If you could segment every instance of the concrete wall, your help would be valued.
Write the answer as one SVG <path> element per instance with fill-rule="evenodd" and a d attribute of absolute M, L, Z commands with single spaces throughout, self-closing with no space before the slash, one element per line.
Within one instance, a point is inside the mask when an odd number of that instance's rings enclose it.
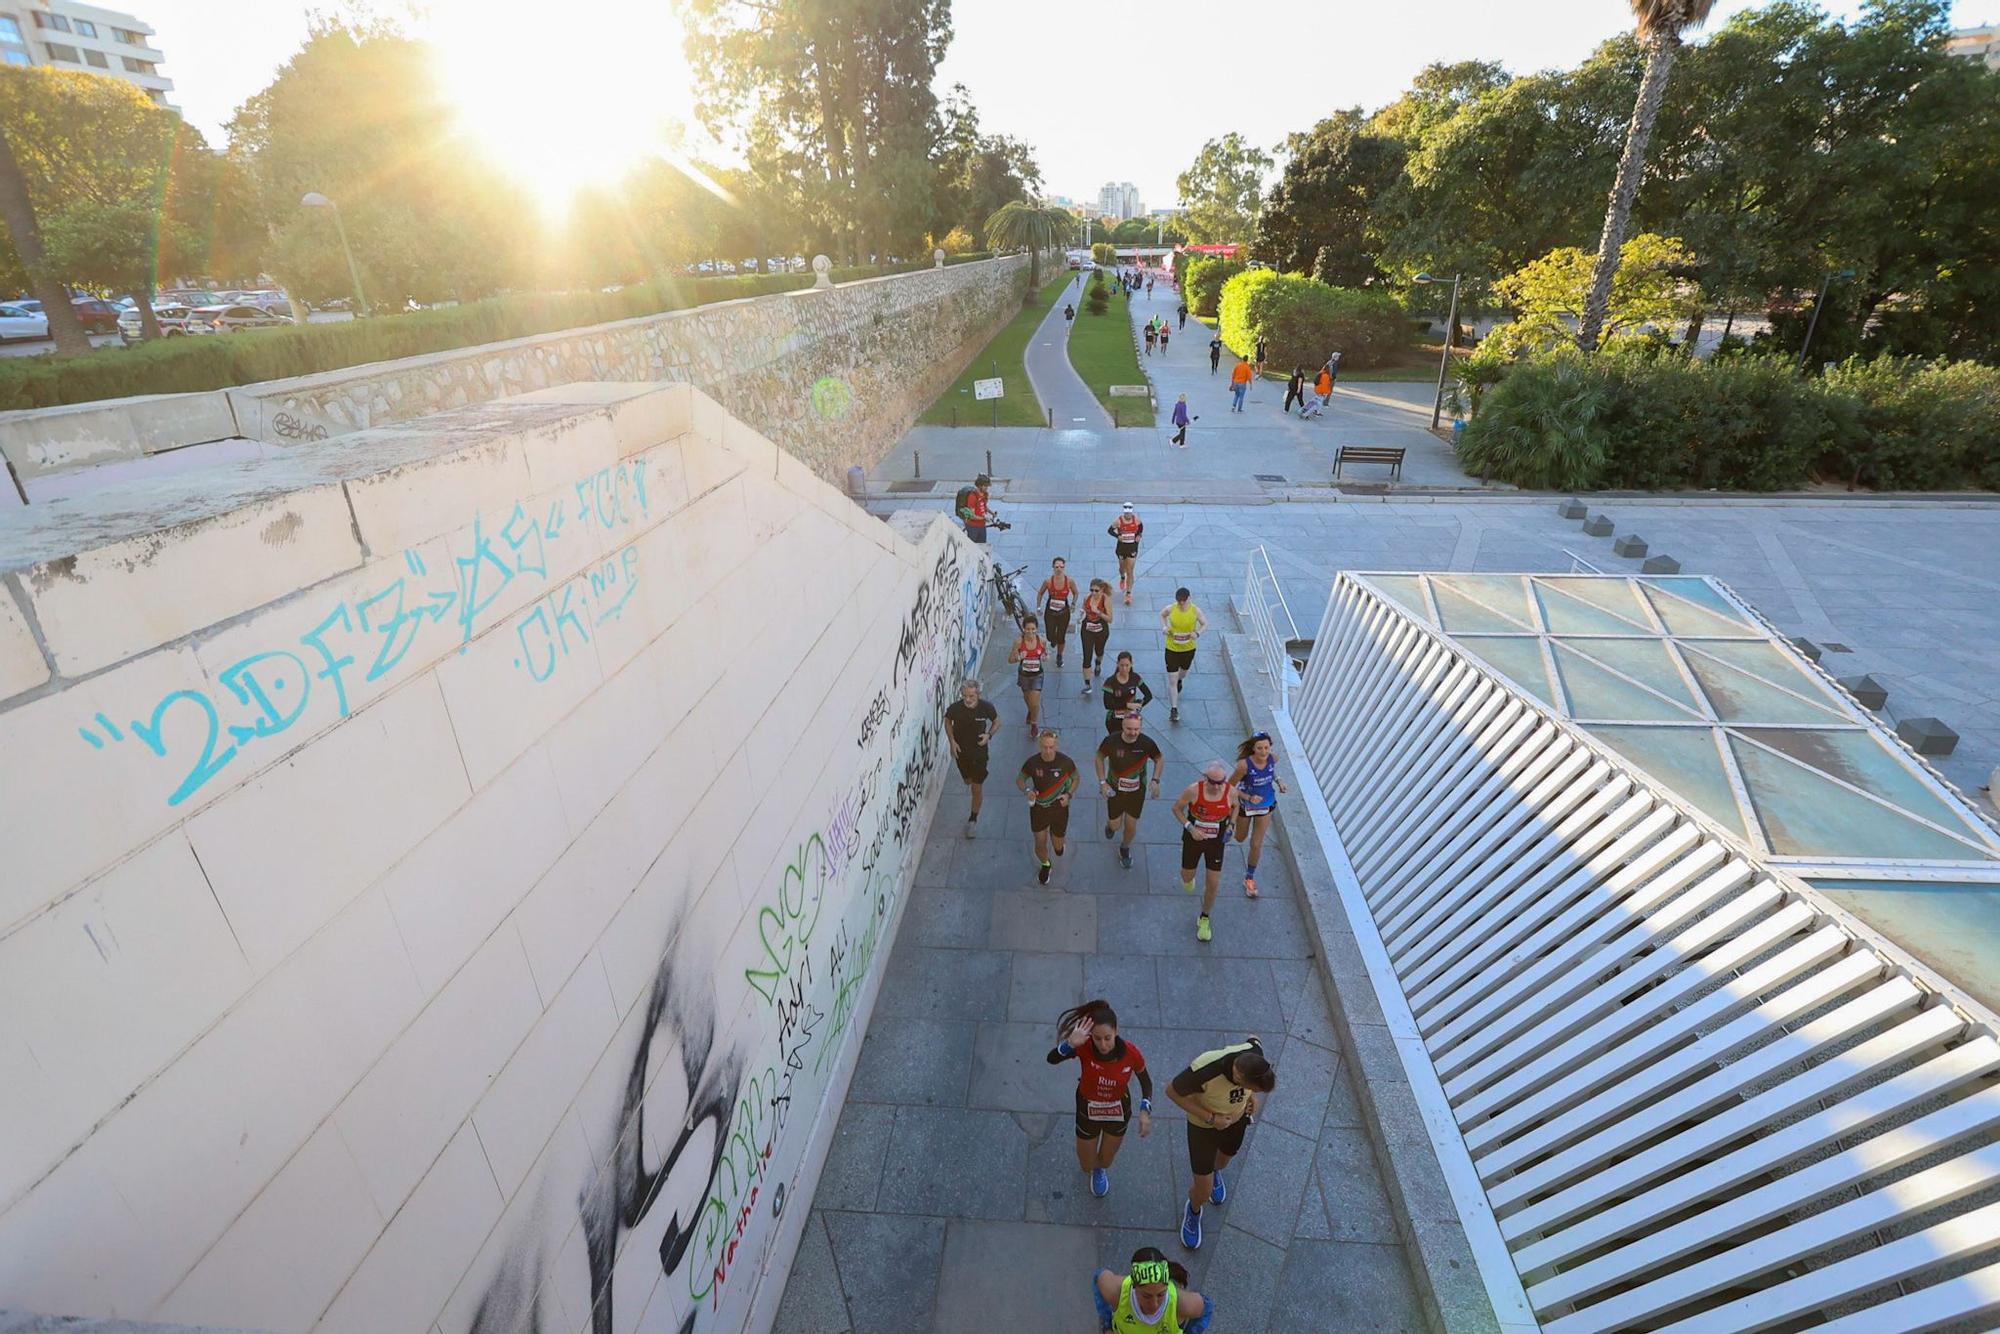
<path fill-rule="evenodd" d="M 47 480 L 76 468 L 137 461 L 176 449 L 237 437 L 277 446 L 305 443 L 550 386 L 589 381 L 667 381 L 693 384 L 831 481 L 850 465 L 871 466 L 885 454 L 982 345 L 1019 310 L 1028 270 L 1025 256 L 1008 256 L 951 267 L 711 305 L 660 315 L 220 391 L 140 398 L 0 414 L 0 450 L 31 503 L 65 493 Z"/>
<path fill-rule="evenodd" d="M 154 483 L 0 517 L 0 1166 L 0 1308 L 278 1330 L 585 1330 L 730 1330 L 767 1325 L 797 1236 L 945 769 L 940 710 L 986 634 L 974 551 L 941 520 L 900 537 L 688 387 L 577 385 Z"/>

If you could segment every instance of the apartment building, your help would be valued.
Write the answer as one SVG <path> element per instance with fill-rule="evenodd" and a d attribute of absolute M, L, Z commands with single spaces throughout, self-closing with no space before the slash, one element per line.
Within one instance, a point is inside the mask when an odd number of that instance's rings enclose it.
<path fill-rule="evenodd" d="M 1968 59 L 1980 61 L 1990 70 L 2000 70 L 2000 24 L 1988 24 L 1954 31 L 1947 42 L 1947 50 L 1952 54 Z"/>
<path fill-rule="evenodd" d="M 165 56 L 153 43 L 154 28 L 131 14 L 67 0 L 0 0 L 0 64 L 84 70 L 120 78 L 138 87 L 154 102 L 168 107 L 173 81 L 159 72 Z"/>
<path fill-rule="evenodd" d="M 1137 187 L 1129 182 L 1105 183 L 1100 190 L 1098 198 L 1098 211 L 1101 216 L 1123 219 L 1145 216 L 1145 208 Z"/>

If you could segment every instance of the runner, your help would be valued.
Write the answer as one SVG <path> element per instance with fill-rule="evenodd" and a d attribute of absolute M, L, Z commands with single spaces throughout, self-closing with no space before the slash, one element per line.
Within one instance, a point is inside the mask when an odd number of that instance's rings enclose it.
<path fill-rule="evenodd" d="M 1009 652 L 1008 663 L 1018 664 L 1017 682 L 1026 706 L 1027 714 L 1026 725 L 1032 736 L 1037 729 L 1043 682 L 1044 661 L 1050 645 L 1042 637 L 1035 617 L 1031 615 L 1023 619 L 1020 637 Z"/>
<path fill-rule="evenodd" d="M 1119 734 L 1103 739 L 1096 752 L 1095 768 L 1102 794 L 1108 799 L 1104 837 L 1111 838 L 1122 819 L 1123 833 L 1119 848 L 1120 865 L 1131 870 L 1131 852 L 1146 796 L 1158 798 L 1162 755 L 1155 741 L 1143 735 L 1141 718 L 1135 713 L 1122 717 Z M 1148 764 L 1151 768 L 1150 785 L 1147 781 Z"/>
<path fill-rule="evenodd" d="M 1089 1177 L 1091 1195 L 1101 1198 L 1109 1192 L 1108 1171 L 1122 1144 L 1133 1113 L 1128 1085 L 1135 1074 L 1140 1083 L 1139 1126 L 1141 1137 L 1151 1136 L 1150 1110 L 1153 1085 L 1141 1050 L 1118 1035 L 1118 1018 L 1106 1000 L 1096 999 L 1065 1011 L 1057 1020 L 1058 1043 L 1047 1055 L 1048 1064 L 1057 1065 L 1074 1056 L 1081 1064 L 1074 1117 L 1078 1163 Z"/>
<path fill-rule="evenodd" d="M 1130 606 L 1136 583 L 1136 561 L 1144 526 L 1131 502 L 1125 502 L 1117 517 L 1107 529 L 1107 534 L 1114 538 L 1114 552 L 1119 568 L 1119 587 L 1123 592 L 1125 605 Z"/>
<path fill-rule="evenodd" d="M 1259 1096 L 1275 1089 L 1276 1077 L 1255 1035 L 1239 1043 L 1202 1053 L 1170 1082 L 1167 1096 L 1187 1113 L 1187 1143 L 1192 1180 L 1181 1223 L 1181 1239 L 1191 1250 L 1200 1247 L 1202 1235 L 1201 1214 L 1206 1203 L 1222 1204 L 1228 1195 L 1222 1171 L 1241 1150 L 1244 1134 L 1261 1104 Z"/>
<path fill-rule="evenodd" d="M 1189 1276 L 1184 1267 L 1168 1259 L 1156 1247 L 1144 1247 L 1134 1251 L 1128 1274 L 1121 1276 L 1108 1269 L 1098 1271 L 1092 1284 L 1101 1334 L 1206 1334 L 1210 1326 L 1215 1304 L 1189 1288 Z"/>
<path fill-rule="evenodd" d="M 1105 711 L 1105 730 L 1107 735 L 1116 734 L 1120 729 L 1122 718 L 1126 716 L 1138 717 L 1142 708 L 1152 702 L 1154 696 L 1149 686 L 1133 670 L 1131 652 L 1122 650 L 1117 657 L 1114 672 L 1104 680 L 1101 697 Z"/>
<path fill-rule="evenodd" d="M 1052 560 L 1051 575 L 1041 583 L 1037 597 L 1038 605 L 1042 610 L 1048 636 L 1055 653 L 1055 665 L 1059 670 L 1064 664 L 1065 646 L 1071 613 L 1080 591 L 1075 581 L 1067 575 L 1065 558 L 1057 557 Z"/>
<path fill-rule="evenodd" d="M 1082 648 L 1082 695 L 1087 698 L 1092 689 L 1092 675 L 1094 667 L 1100 667 L 1113 618 L 1111 587 L 1102 579 L 1092 579 L 1082 605 L 1079 631 Z"/>
<path fill-rule="evenodd" d="M 1158 336 L 1161 355 L 1165 355 L 1169 346 L 1171 331 L 1171 327 L 1163 316 L 1159 322 Z"/>
<path fill-rule="evenodd" d="M 1239 806 L 1235 822 L 1235 838 L 1238 843 L 1249 840 L 1248 857 L 1244 879 L 1246 897 L 1257 898 L 1256 870 L 1277 795 L 1289 790 L 1277 775 L 1272 739 L 1268 733 L 1258 732 L 1239 746 L 1239 758 L 1229 780 L 1239 793 Z"/>
<path fill-rule="evenodd" d="M 1174 603 L 1160 611 L 1160 621 L 1165 634 L 1165 666 L 1171 723 L 1180 722 L 1179 698 L 1181 686 L 1193 663 L 1197 647 L 1198 636 L 1209 627 L 1204 614 L 1192 601 L 1190 590 L 1183 586 L 1176 590 Z"/>
<path fill-rule="evenodd" d="M 1022 765 L 1017 777 L 1017 787 L 1031 800 L 1030 825 L 1039 866 L 1038 882 L 1047 885 L 1051 874 L 1050 846 L 1055 856 L 1063 855 L 1069 812 L 1069 802 L 1077 784 L 1078 773 L 1074 761 L 1057 749 L 1058 733 L 1053 729 L 1043 729 L 1039 735 L 1037 749 Z"/>
<path fill-rule="evenodd" d="M 1182 851 L 1183 891 L 1192 894 L 1196 867 L 1205 860 L 1207 868 L 1203 898 L 1196 933 L 1197 941 L 1208 942 L 1213 938 L 1210 917 L 1217 895 L 1229 824 L 1237 811 L 1238 791 L 1228 783 L 1229 767 L 1217 758 L 1204 765 L 1203 777 L 1183 791 L 1173 804 L 1174 819 L 1183 826 Z"/>
<path fill-rule="evenodd" d="M 970 810 L 964 832 L 966 838 L 973 839 L 982 804 L 983 784 L 988 774 L 989 740 L 998 727 L 998 714 L 994 705 L 981 699 L 979 681 L 967 678 L 961 685 L 960 699 L 946 709 L 947 734 L 952 754 L 962 779 L 967 783 L 970 795 Z"/>
<path fill-rule="evenodd" d="M 1147 355 L 1151 356 L 1155 348 L 1158 336 L 1158 332 L 1153 322 L 1148 321 L 1143 328 L 1144 349 Z"/>

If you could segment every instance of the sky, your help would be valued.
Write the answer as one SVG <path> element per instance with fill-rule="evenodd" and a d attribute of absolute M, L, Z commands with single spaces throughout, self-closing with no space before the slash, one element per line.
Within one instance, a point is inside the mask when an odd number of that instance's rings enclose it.
<path fill-rule="evenodd" d="M 1150 208 L 1175 203 L 1175 180 L 1205 141 L 1235 129 L 1266 149 L 1340 107 L 1373 109 L 1395 98 L 1419 69 L 1432 62 L 1485 57 L 1518 72 L 1573 65 L 1631 21 L 1626 0 L 1533 0 L 1522 6 L 1483 0 L 1427 0 L 1422 6 L 1351 0 L 1263 0 L 1237 22 L 1214 0 L 954 0 L 954 40 L 937 77 L 940 96 L 956 81 L 969 87 L 986 131 L 1011 134 L 1033 145 L 1049 192 L 1089 200 L 1106 181 L 1132 181 Z M 517 0 L 428 0 L 412 26 L 456 53 L 453 77 L 477 99 L 489 133 L 501 144 L 528 136 L 541 109 L 611 89 L 618 120 L 642 114 L 687 118 L 691 105 L 670 0 L 593 0 L 564 22 L 548 6 Z M 307 9 L 332 7 L 324 0 L 114 0 L 155 26 L 179 107 L 218 145 L 233 108 L 264 86 L 304 38 Z M 1953 19 L 1964 27 L 2000 15 L 2000 0 L 1956 0 Z M 1711 28 L 1756 1 L 1718 0 Z M 1831 0 L 1826 7 L 1845 18 L 1859 13 L 1862 0 Z M 407 0 L 376 0 L 375 11 L 401 16 Z M 563 52 L 568 68 L 554 69 L 549 53 Z"/>

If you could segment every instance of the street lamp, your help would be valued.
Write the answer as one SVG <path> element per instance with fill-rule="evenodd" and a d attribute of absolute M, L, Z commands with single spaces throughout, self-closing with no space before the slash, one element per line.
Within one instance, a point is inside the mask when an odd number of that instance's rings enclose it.
<path fill-rule="evenodd" d="M 1448 280 L 1435 277 L 1426 272 L 1421 272 L 1412 280 L 1419 285 L 1431 285 L 1449 281 L 1452 289 L 1449 313 L 1445 324 L 1443 352 L 1441 356 L 1440 369 L 1434 403 L 1432 430 L 1438 429 L 1441 417 L 1442 402 L 1446 383 L 1462 275 L 1455 275 Z"/>
<path fill-rule="evenodd" d="M 368 311 L 357 266 L 345 233 L 337 206 L 330 198 L 315 190 L 304 195 L 300 201 L 301 207 L 316 208 L 325 208 L 331 211 L 349 271 L 355 295 L 358 317 L 367 317 Z"/>
<path fill-rule="evenodd" d="M 1804 373 L 1809 362 L 1809 352 L 1819 318 L 1832 283 L 1836 279 L 1851 279 L 1856 276 L 1856 270 L 1849 268 L 1828 272 L 1824 280 L 1806 332 L 1799 360 L 1799 372 Z"/>

